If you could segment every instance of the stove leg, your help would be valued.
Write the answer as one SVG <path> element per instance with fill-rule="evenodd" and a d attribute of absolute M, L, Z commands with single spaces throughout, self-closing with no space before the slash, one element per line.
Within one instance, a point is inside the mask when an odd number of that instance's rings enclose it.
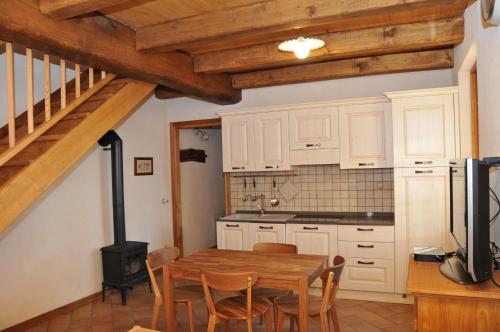
<path fill-rule="evenodd" d="M 127 291 L 125 287 L 122 287 L 121 290 L 121 295 L 122 305 L 126 305 L 126 293 Z"/>

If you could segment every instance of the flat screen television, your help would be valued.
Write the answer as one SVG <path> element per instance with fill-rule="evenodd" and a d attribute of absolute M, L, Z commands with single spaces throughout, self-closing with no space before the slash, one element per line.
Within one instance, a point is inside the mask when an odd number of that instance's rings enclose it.
<path fill-rule="evenodd" d="M 484 162 L 476 159 L 468 158 L 450 161 L 450 231 L 457 245 L 457 255 L 448 258 L 441 264 L 440 269 L 445 276 L 459 283 L 473 283 L 488 280 L 491 274 L 491 258 L 489 248 L 490 231 L 489 220 L 490 216 L 489 207 L 489 166 Z"/>

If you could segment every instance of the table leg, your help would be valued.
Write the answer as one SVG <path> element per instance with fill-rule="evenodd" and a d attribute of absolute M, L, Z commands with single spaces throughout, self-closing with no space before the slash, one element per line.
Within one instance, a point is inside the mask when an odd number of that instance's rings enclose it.
<path fill-rule="evenodd" d="M 164 304 L 166 331 L 169 332 L 174 332 L 176 328 L 176 321 L 174 309 L 173 288 L 173 284 L 170 275 L 169 270 L 167 266 L 163 266 L 163 282 Z"/>
<path fill-rule="evenodd" d="M 299 282 L 299 307 L 298 328 L 299 332 L 308 332 L 308 284 L 307 279 L 301 279 Z"/>

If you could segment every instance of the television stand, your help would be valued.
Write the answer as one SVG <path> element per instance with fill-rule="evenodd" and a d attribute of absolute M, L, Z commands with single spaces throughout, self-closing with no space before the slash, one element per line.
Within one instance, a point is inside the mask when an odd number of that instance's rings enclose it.
<path fill-rule="evenodd" d="M 467 271 L 465 264 L 465 262 L 455 255 L 451 257 L 447 257 L 440 265 L 439 269 L 442 274 L 449 279 L 456 282 L 460 284 L 468 284 L 475 283 L 471 276 Z"/>

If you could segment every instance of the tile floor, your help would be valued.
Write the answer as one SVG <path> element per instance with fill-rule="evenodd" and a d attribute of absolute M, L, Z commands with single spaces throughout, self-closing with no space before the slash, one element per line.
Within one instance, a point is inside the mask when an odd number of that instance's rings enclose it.
<path fill-rule="evenodd" d="M 111 332 L 126 331 L 135 325 L 150 327 L 154 296 L 149 291 L 148 284 L 142 284 L 135 287 L 129 293 L 127 305 L 122 307 L 119 294 L 115 292 L 108 294 L 104 303 L 99 300 L 76 309 L 69 313 L 61 315 L 28 330 L 30 332 L 66 331 L 83 332 Z M 413 305 L 381 303 L 338 299 L 337 302 L 339 319 L 342 332 L 362 332 L 395 331 L 400 332 L 413 331 Z M 204 301 L 194 304 L 194 317 L 197 331 L 206 331 L 206 309 Z M 188 331 L 186 320 L 185 308 L 180 307 L 178 311 L 179 331 Z M 320 331 L 319 322 L 310 320 L 310 331 Z M 265 327 L 256 321 L 254 325 L 254 332 L 265 332 Z M 161 313 L 158 327 L 160 331 L 164 326 L 163 313 Z M 288 330 L 288 322 L 285 323 L 286 330 Z"/>

